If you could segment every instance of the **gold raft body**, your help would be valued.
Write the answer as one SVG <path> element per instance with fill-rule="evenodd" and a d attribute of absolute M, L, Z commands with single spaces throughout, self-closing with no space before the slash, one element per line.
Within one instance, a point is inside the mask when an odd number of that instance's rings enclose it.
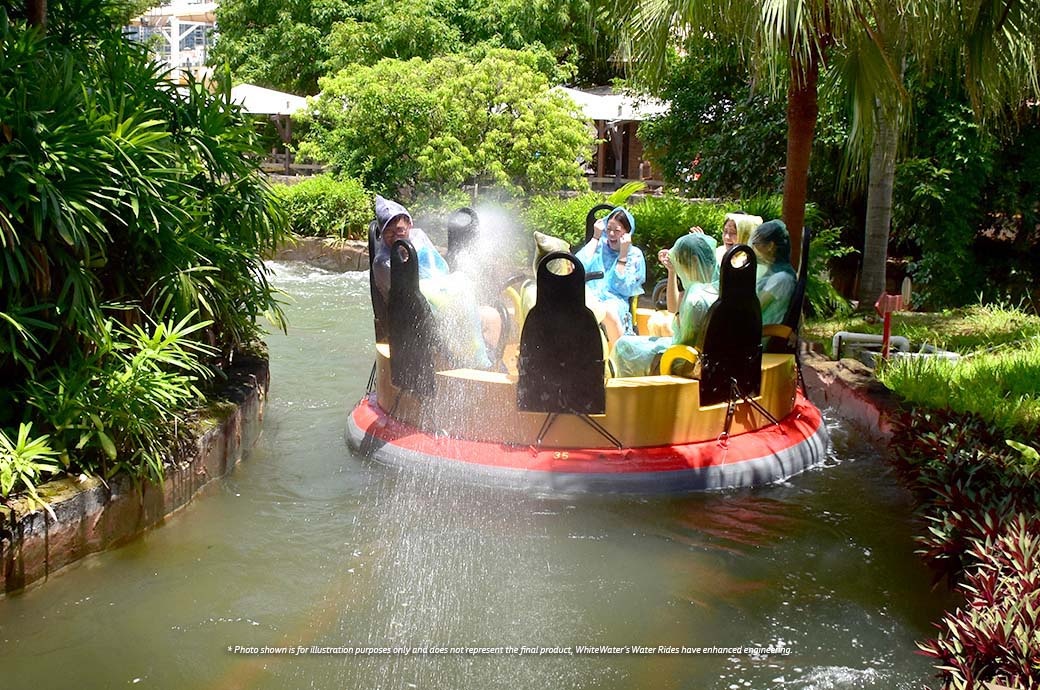
<path fill-rule="evenodd" d="M 378 343 L 376 393 L 379 407 L 392 412 L 393 418 L 429 434 L 470 440 L 523 446 L 534 444 L 547 414 L 524 412 L 517 409 L 517 377 L 509 374 L 463 369 L 436 372 L 435 393 L 425 399 L 391 384 L 389 345 Z M 606 384 L 606 414 L 591 416 L 627 448 L 686 444 L 716 439 L 724 431 L 727 403 L 701 407 L 699 381 L 669 375 L 607 379 Z M 763 354 L 761 394 L 754 399 L 778 420 L 787 416 L 795 405 L 796 373 L 793 355 Z M 576 415 L 561 414 L 541 442 L 544 448 L 611 448 L 610 442 Z M 771 424 L 766 418 L 744 402 L 737 406 L 730 435 L 755 431 Z"/>

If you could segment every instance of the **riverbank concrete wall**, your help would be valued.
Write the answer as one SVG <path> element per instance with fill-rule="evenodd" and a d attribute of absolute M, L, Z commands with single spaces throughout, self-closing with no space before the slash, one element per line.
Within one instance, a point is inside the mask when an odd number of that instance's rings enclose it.
<path fill-rule="evenodd" d="M 808 352 L 802 355 L 803 373 L 808 396 L 813 403 L 821 409 L 829 407 L 878 446 L 887 446 L 892 436 L 891 421 L 897 409 L 899 397 L 876 380 L 872 369 L 854 359 L 830 360 L 820 353 Z"/>
<path fill-rule="evenodd" d="M 67 478 L 41 485 L 38 492 L 47 502 L 49 510 L 22 498 L 0 508 L 0 594 L 14 592 L 46 579 L 65 566 L 89 555 L 121 544 L 159 524 L 168 516 L 187 504 L 207 483 L 224 475 L 249 452 L 260 434 L 269 379 L 267 357 L 239 355 L 229 371 L 228 384 L 219 397 L 221 402 L 209 408 L 201 422 L 201 431 L 188 451 L 167 468 L 161 485 L 120 476 L 107 483 L 96 477 Z"/>

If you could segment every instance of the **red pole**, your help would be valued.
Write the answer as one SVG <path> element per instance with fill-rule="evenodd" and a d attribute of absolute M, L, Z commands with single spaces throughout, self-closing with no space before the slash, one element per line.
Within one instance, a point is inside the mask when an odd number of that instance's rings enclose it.
<path fill-rule="evenodd" d="M 891 316 L 892 312 L 903 308 L 903 301 L 901 295 L 891 295 L 882 293 L 875 304 L 875 309 L 877 313 L 883 317 L 883 322 L 882 359 L 888 360 L 889 350 L 891 327 Z"/>
<path fill-rule="evenodd" d="M 889 346 L 891 326 L 891 311 L 885 311 L 883 319 L 883 324 L 882 359 L 887 360 L 889 356 Z"/>

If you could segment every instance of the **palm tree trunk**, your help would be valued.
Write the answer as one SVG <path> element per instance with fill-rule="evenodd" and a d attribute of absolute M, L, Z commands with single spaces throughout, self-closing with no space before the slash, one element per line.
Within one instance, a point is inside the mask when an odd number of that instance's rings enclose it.
<path fill-rule="evenodd" d="M 28 25 L 42 28 L 46 25 L 47 4 L 47 0 L 26 0 L 26 13 Z"/>
<path fill-rule="evenodd" d="M 887 251 L 892 211 L 895 164 L 898 142 L 898 124 L 878 109 L 875 120 L 877 128 L 874 137 L 870 162 L 865 226 L 865 238 L 858 294 L 860 309 L 870 309 L 886 288 Z"/>
<path fill-rule="evenodd" d="M 818 116 L 817 86 L 819 74 L 819 59 L 814 55 L 808 64 L 803 65 L 797 58 L 791 58 L 790 69 L 791 77 L 788 92 L 787 115 L 788 133 L 786 166 L 784 182 L 782 215 L 791 237 L 791 263 L 798 266 L 805 213 L 810 158 L 816 121 Z"/>

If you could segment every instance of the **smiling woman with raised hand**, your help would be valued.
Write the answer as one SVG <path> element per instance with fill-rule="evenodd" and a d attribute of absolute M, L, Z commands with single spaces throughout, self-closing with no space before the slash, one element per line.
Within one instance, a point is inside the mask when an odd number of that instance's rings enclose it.
<path fill-rule="evenodd" d="M 623 207 L 616 207 L 606 218 L 596 221 L 591 239 L 575 255 L 585 268 L 586 272 L 602 272 L 604 277 L 587 282 L 589 289 L 615 313 L 623 326 L 625 334 L 635 334 L 629 303 L 632 297 L 643 294 L 643 286 L 646 276 L 645 260 L 640 249 L 632 244 L 631 238 L 635 228 L 635 222 L 630 212 Z"/>

